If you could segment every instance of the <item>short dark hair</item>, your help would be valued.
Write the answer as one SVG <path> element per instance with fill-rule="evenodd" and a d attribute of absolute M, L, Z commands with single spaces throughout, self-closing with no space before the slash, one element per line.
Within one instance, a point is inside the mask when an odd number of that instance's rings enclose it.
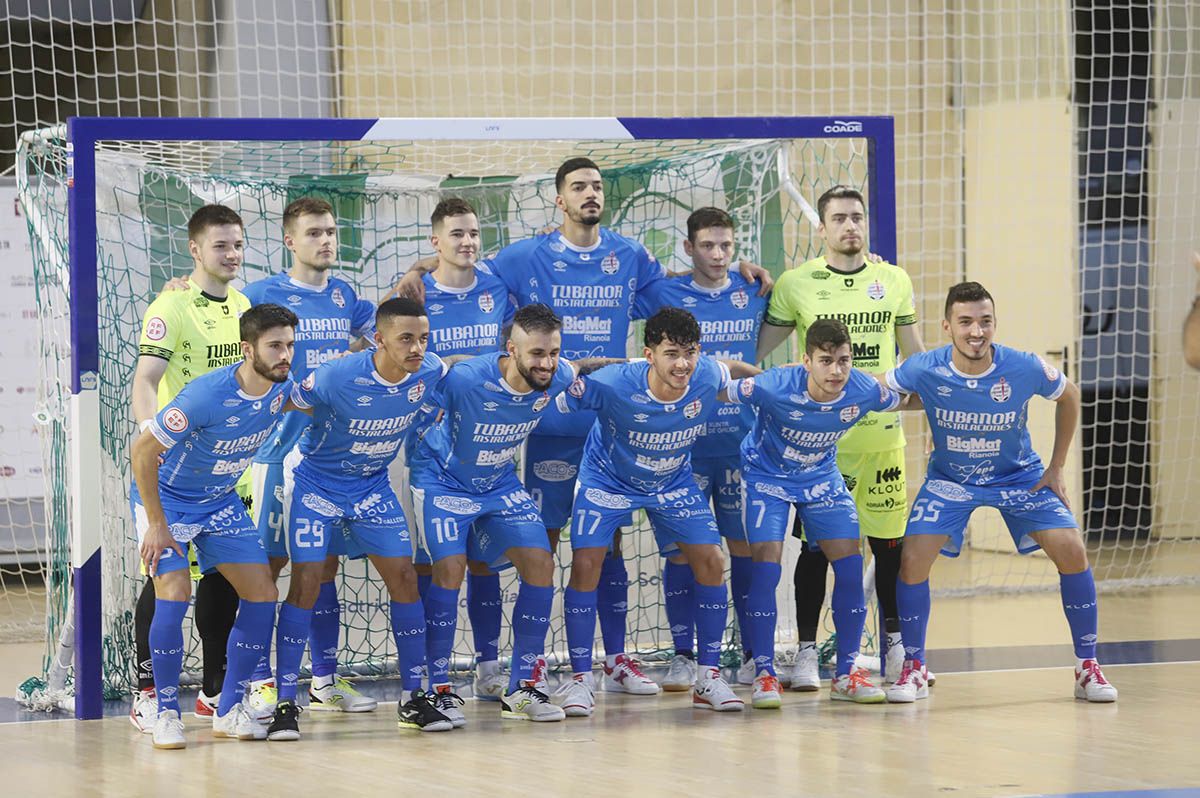
<path fill-rule="evenodd" d="M 377 309 L 375 320 L 376 328 L 382 327 L 383 323 L 398 317 L 422 317 L 427 315 L 426 309 L 422 303 L 409 297 L 394 297 L 381 303 Z"/>
<path fill-rule="evenodd" d="M 550 307 L 544 304 L 534 303 L 520 308 L 516 311 L 512 320 L 512 328 L 519 327 L 527 333 L 551 333 L 562 328 L 562 319 L 556 315 Z"/>
<path fill-rule="evenodd" d="M 845 323 L 839 320 L 830 318 L 816 320 L 806 331 L 805 342 L 805 352 L 810 356 L 819 349 L 828 352 L 833 352 L 842 346 L 851 344 L 851 339 L 849 331 Z"/>
<path fill-rule="evenodd" d="M 475 215 L 476 211 L 468 201 L 460 197 L 448 197 L 439 201 L 431 215 L 431 225 L 436 231 L 445 218 L 469 214 Z"/>
<path fill-rule="evenodd" d="M 655 347 L 666 339 L 679 346 L 687 346 L 699 343 L 701 333 L 699 324 L 690 312 L 677 307 L 663 307 L 646 321 L 644 332 L 644 344 L 648 347 Z"/>
<path fill-rule="evenodd" d="M 320 215 L 327 214 L 334 215 L 333 206 L 323 198 L 305 196 L 297 199 L 288 204 L 284 211 L 282 221 L 285 230 L 291 230 L 296 221 L 303 215 Z"/>
<path fill-rule="evenodd" d="M 969 281 L 954 285 L 948 291 L 944 310 L 945 318 L 949 320 L 953 304 L 976 302 L 987 300 L 995 304 L 993 299 L 989 292 L 978 282 Z"/>
<path fill-rule="evenodd" d="M 735 226 L 731 216 L 724 210 L 714 207 L 704 207 L 694 211 L 687 219 L 687 236 L 689 241 L 694 243 L 696 235 L 702 230 L 715 227 L 726 228 L 734 230 Z"/>
<path fill-rule="evenodd" d="M 297 315 L 287 308 L 276 304 L 267 303 L 254 306 L 241 315 L 239 325 L 241 340 L 255 345 L 260 337 L 268 330 L 279 327 L 290 327 L 294 329 L 298 323 Z"/>
<path fill-rule="evenodd" d="M 588 157 L 574 157 L 563 162 L 556 173 L 555 182 L 556 192 L 561 193 L 566 178 L 570 173 L 580 169 L 593 169 L 600 171 L 596 163 Z"/>
<path fill-rule="evenodd" d="M 853 199 L 858 201 L 863 207 L 865 212 L 866 204 L 863 195 L 860 191 L 852 187 L 843 185 L 836 185 L 823 193 L 818 199 L 817 210 L 820 222 L 824 224 L 825 218 L 825 211 L 829 203 L 835 199 Z"/>
<path fill-rule="evenodd" d="M 225 225 L 236 225 L 245 230 L 244 222 L 238 213 L 227 206 L 216 204 L 209 204 L 201 207 L 192 214 L 188 222 L 188 236 L 190 240 L 197 240 L 209 227 Z"/>

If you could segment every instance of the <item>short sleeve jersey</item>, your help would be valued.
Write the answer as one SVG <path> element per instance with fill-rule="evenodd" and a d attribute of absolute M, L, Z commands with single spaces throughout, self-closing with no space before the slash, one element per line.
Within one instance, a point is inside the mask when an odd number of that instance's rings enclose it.
<path fill-rule="evenodd" d="M 209 372 L 193 380 L 158 412 L 147 428 L 166 449 L 159 467 L 159 490 L 163 507 L 168 510 L 194 512 L 199 508 L 218 503 L 231 492 L 278 420 L 292 387 L 291 380 L 275 384 L 262 396 L 252 396 L 242 390 L 235 376 L 239 363 Z"/>
<path fill-rule="evenodd" d="M 476 278 L 470 286 L 460 289 L 439 284 L 431 273 L 424 275 L 425 293 L 425 306 L 430 326 L 429 349 L 444 357 L 459 355 L 474 356 L 497 351 L 501 348 L 504 327 L 511 322 L 514 312 L 507 287 L 484 263 L 476 266 Z"/>
<path fill-rule="evenodd" d="M 730 400 L 755 407 L 758 412 L 752 431 L 742 442 L 743 478 L 765 479 L 785 487 L 802 487 L 828 477 L 831 471 L 836 473 L 836 444 L 867 412 L 892 412 L 899 406 L 900 396 L 863 371 L 853 369 L 841 395 L 828 402 L 817 402 L 808 391 L 809 372 L 803 366 L 771 368 L 759 376 L 733 381 L 728 390 Z"/>
<path fill-rule="evenodd" d="M 967 375 L 954 367 L 950 345 L 910 357 L 886 376 L 891 387 L 919 395 L 924 405 L 934 444 L 928 468 L 929 475 L 962 484 L 1002 486 L 1021 483 L 1042 473 L 1042 463 L 1031 443 L 1027 425 L 1028 402 L 1036 395 L 1055 400 L 1066 390 L 1066 377 L 1038 356 L 993 343 L 993 363 L 984 374 Z"/>
<path fill-rule="evenodd" d="M 895 365 L 897 358 L 896 327 L 913 324 L 917 321 L 911 280 L 903 269 L 888 263 L 868 263 L 853 273 L 844 273 L 833 270 L 822 256 L 784 273 L 774 287 L 766 321 L 795 326 L 801 343 L 811 323 L 824 318 L 836 318 L 847 324 L 852 342 L 854 366 L 873 374 L 882 374 Z M 892 450 L 904 446 L 905 440 L 897 414 L 868 414 L 840 441 L 839 450 L 847 452 L 871 452 Z"/>
<path fill-rule="evenodd" d="M 168 365 L 158 386 L 157 397 L 160 409 L 179 393 L 182 388 L 195 378 L 242 360 L 239 316 L 251 307 L 248 298 L 231 286 L 225 299 L 214 298 L 190 283 L 187 290 L 165 291 L 151 303 L 144 314 L 138 355 L 162 358 Z"/>

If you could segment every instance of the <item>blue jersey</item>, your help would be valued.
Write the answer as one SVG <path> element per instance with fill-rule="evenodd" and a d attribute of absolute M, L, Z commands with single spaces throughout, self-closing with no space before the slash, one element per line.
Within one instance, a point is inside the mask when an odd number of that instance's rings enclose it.
<path fill-rule="evenodd" d="M 272 303 L 289 308 L 297 315 L 299 322 L 295 330 L 295 345 L 291 375 L 299 383 L 320 365 L 348 351 L 350 342 L 360 337 L 373 338 L 375 308 L 369 301 L 358 298 L 353 288 L 341 279 L 330 277 L 322 290 L 295 280 L 286 274 L 276 274 L 247 285 L 242 291 L 252 305 Z M 311 420 L 305 413 L 292 413 L 285 416 L 275 433 L 259 452 L 254 461 L 262 463 L 280 463 L 297 442 Z"/>
<path fill-rule="evenodd" d="M 352 485 L 385 470 L 396 456 L 408 432 L 428 409 L 423 407 L 446 372 L 445 363 L 436 355 L 427 352 L 420 368 L 397 383 L 389 383 L 376 371 L 371 350 L 342 357 L 319 368 L 292 390 L 292 402 L 300 408 L 313 408 L 312 423 L 300 440 L 301 461 L 296 471 L 324 482 L 335 480 Z"/>
<path fill-rule="evenodd" d="M 700 342 L 705 354 L 714 358 L 754 363 L 759 332 L 770 298 L 758 295 L 757 287 L 747 281 L 735 271 L 731 271 L 724 286 L 715 290 L 697 286 L 691 275 L 654 282 L 636 296 L 635 318 L 647 318 L 663 307 L 669 306 L 687 309 L 697 320 L 701 330 Z M 723 404 L 711 415 L 700 446 L 705 458 L 738 458 L 740 443 L 753 424 L 754 414 L 750 408 Z"/>
<path fill-rule="evenodd" d="M 193 380 L 171 401 L 161 409 L 148 427 L 160 444 L 168 447 L 159 469 L 159 492 L 164 510 L 183 512 L 218 504 L 228 496 L 274 428 L 293 384 L 290 380 L 272 385 L 267 393 L 257 397 L 246 394 L 240 387 L 234 374 L 241 363 L 214 370 Z M 140 501 L 135 484 L 133 491 L 134 501 Z"/>
<path fill-rule="evenodd" d="M 516 478 L 513 462 L 526 438 L 542 419 L 553 398 L 568 387 L 575 378 L 574 365 L 562 358 L 547 390 L 518 393 L 503 380 L 500 365 L 501 359 L 509 357 L 506 353 L 493 353 L 457 363 L 443 379 L 430 404 L 445 410 L 442 418 L 426 432 L 417 446 L 412 465 L 414 483 L 429 479 L 438 480 L 458 490 L 473 493 L 484 493 L 507 477 Z"/>
<path fill-rule="evenodd" d="M 1036 355 L 993 344 L 993 364 L 983 375 L 966 375 L 954 368 L 950 346 L 914 355 L 887 373 L 888 383 L 898 390 L 917 394 L 924 404 L 934 444 L 928 467 L 929 476 L 963 484 L 976 485 L 1024 483 L 1042 473 L 1042 462 L 1033 449 L 1027 427 L 1027 404 L 1035 394 L 1055 401 L 1068 384 L 1063 374 Z"/>
<path fill-rule="evenodd" d="M 472 356 L 498 351 L 502 344 L 504 327 L 511 322 L 514 310 L 509 298 L 508 288 L 484 263 L 476 266 L 476 279 L 471 286 L 460 289 L 443 286 L 436 282 L 432 274 L 424 274 L 425 304 L 430 326 L 429 350 L 443 357 L 462 355 Z"/>
<path fill-rule="evenodd" d="M 757 408 L 757 416 L 752 430 L 741 443 L 744 482 L 751 476 L 789 487 L 803 486 L 829 477 L 830 472 L 836 473 L 836 443 L 858 421 L 869 412 L 888 412 L 896 410 L 901 398 L 898 393 L 882 385 L 866 372 L 854 368 L 841 394 L 830 402 L 818 402 L 808 394 L 809 371 L 802 366 L 772 368 L 758 376 L 732 382 L 728 391 L 730 400 Z"/>
<path fill-rule="evenodd" d="M 683 398 L 668 403 L 651 394 L 648 378 L 650 366 L 646 361 L 608 366 L 576 381 L 559 399 L 560 410 L 567 412 L 583 409 L 597 411 L 597 419 L 586 440 L 579 475 L 580 482 L 607 487 L 617 492 L 632 494 L 656 494 L 676 485 L 682 477 L 692 483 L 691 451 L 717 404 L 717 395 L 729 382 L 729 369 L 717 361 L 701 355 Z"/>
<path fill-rule="evenodd" d="M 562 356 L 573 361 L 586 357 L 625 357 L 636 293 L 666 277 L 662 267 L 641 244 L 605 228 L 600 228 L 600 240 L 593 247 L 582 249 L 575 247 L 558 232 L 525 240 L 504 248 L 488 262 L 520 306 L 543 302 L 562 318 Z M 585 437 L 594 419 L 594 413 L 581 413 L 573 417 L 563 417 L 552 408 L 539 430 L 539 434 Z"/>

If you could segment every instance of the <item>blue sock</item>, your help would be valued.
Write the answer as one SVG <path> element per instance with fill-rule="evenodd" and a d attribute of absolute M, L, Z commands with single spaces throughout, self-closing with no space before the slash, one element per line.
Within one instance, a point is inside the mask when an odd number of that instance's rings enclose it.
<path fill-rule="evenodd" d="M 232 707 L 242 700 L 246 685 L 256 665 L 270 647 L 270 641 L 276 618 L 276 605 L 275 601 L 255 602 L 240 600 L 235 621 L 228 640 L 226 658 L 227 665 L 217 715 L 223 718 Z"/>
<path fill-rule="evenodd" d="M 337 593 L 336 582 L 327 582 L 321 584 L 317 599 L 312 609 L 313 614 L 309 634 L 309 645 L 312 664 L 312 676 L 317 677 L 325 677 L 336 673 L 338 646 L 340 631 L 340 604 Z"/>
<path fill-rule="evenodd" d="M 577 591 L 569 587 L 564 590 L 563 610 L 569 652 L 573 673 L 578 674 L 591 672 L 592 666 L 597 608 L 597 591 Z"/>
<path fill-rule="evenodd" d="M 1071 632 L 1075 654 L 1078 659 L 1094 659 L 1098 632 L 1098 605 L 1092 569 L 1076 574 L 1060 574 L 1060 586 L 1064 610 Z"/>
<path fill-rule="evenodd" d="M 267 681 L 272 679 L 274 675 L 271 668 L 269 656 L 264 656 L 259 661 L 251 677 L 251 682 Z"/>
<path fill-rule="evenodd" d="M 518 688 L 522 680 L 530 680 L 536 659 L 543 654 L 555 589 L 551 586 L 540 587 L 521 582 L 513 612 L 512 626 L 514 643 L 509 688 L 510 692 Z"/>
<path fill-rule="evenodd" d="M 604 559 L 597 591 L 597 613 L 606 655 L 613 656 L 624 653 L 626 638 L 626 620 L 628 600 L 628 576 L 624 559 L 616 557 L 609 556 Z"/>
<path fill-rule="evenodd" d="M 774 661 L 774 648 L 777 617 L 776 591 L 782 572 L 781 564 L 770 562 L 752 562 L 750 584 L 746 604 L 747 624 L 750 630 L 750 648 L 754 653 L 756 673 L 766 673 L 775 676 Z"/>
<path fill-rule="evenodd" d="M 390 606 L 391 627 L 398 654 L 398 664 L 403 690 L 413 690 L 420 689 L 425 670 L 426 644 L 426 629 L 425 612 L 421 602 L 402 603 L 391 601 Z"/>
<path fill-rule="evenodd" d="M 154 614 L 150 627 L 149 636 L 153 673 L 159 711 L 168 710 L 179 711 L 178 688 L 184 653 L 184 642 L 182 624 L 190 602 L 156 599 Z"/>
<path fill-rule="evenodd" d="M 695 652 L 695 603 L 693 593 L 695 581 L 691 567 L 686 563 L 677 563 L 667 560 L 663 567 L 663 588 L 666 614 L 676 654 Z"/>
<path fill-rule="evenodd" d="M 905 659 L 925 662 L 925 639 L 931 605 L 929 580 L 916 584 L 907 584 L 901 579 L 897 579 L 897 605 L 901 629 L 901 634 L 905 649 Z"/>
<path fill-rule="evenodd" d="M 749 628 L 745 612 L 752 571 L 752 558 L 730 555 L 730 588 L 741 640 L 744 657 L 748 659 L 752 651 L 748 630 Z"/>
<path fill-rule="evenodd" d="M 432 574 L 424 574 L 418 573 L 417 577 L 418 587 L 418 592 L 423 602 L 432 580 Z"/>
<path fill-rule="evenodd" d="M 727 590 L 724 585 L 708 586 L 697 583 L 694 588 L 696 610 L 695 614 L 698 645 L 698 665 L 705 667 L 718 667 L 728 610 Z"/>
<path fill-rule="evenodd" d="M 276 653 L 277 673 L 276 684 L 279 700 L 295 700 L 297 693 L 297 682 L 305 648 L 308 642 L 313 613 L 312 609 L 303 609 L 285 601 L 280 607 L 276 629 Z"/>
<path fill-rule="evenodd" d="M 865 598 L 863 586 L 863 559 L 861 554 L 854 554 L 831 562 L 835 577 L 831 607 L 837 639 L 837 661 L 835 665 L 835 676 L 850 674 L 860 648 L 862 634 L 866 619 Z"/>
<path fill-rule="evenodd" d="M 502 620 L 502 601 L 499 574 L 478 575 L 467 574 L 467 607 L 468 617 L 471 625 L 477 661 L 486 662 L 498 660 L 498 643 Z"/>
<path fill-rule="evenodd" d="M 424 603 L 426 623 L 426 660 L 429 673 L 429 681 L 431 688 L 435 685 L 449 683 L 448 676 L 457 624 L 458 612 L 458 590 L 446 589 L 432 583 L 428 589 Z"/>

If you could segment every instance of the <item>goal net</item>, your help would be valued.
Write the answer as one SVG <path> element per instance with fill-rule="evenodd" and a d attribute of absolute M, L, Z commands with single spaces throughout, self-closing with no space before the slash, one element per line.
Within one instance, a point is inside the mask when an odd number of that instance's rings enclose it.
<path fill-rule="evenodd" d="M 600 165 L 606 181 L 605 225 L 641 242 L 667 267 L 684 268 L 685 219 L 694 208 L 712 205 L 727 209 L 736 221 L 738 254 L 778 273 L 820 253 L 814 238 L 816 196 L 835 183 L 857 186 L 869 197 L 873 249 L 894 260 L 895 234 L 890 119 L 855 121 L 823 119 L 729 120 L 642 120 L 634 134 L 617 120 L 511 120 L 494 132 L 477 120 L 394 120 L 390 134 L 368 126 L 369 141 L 345 135 L 349 120 L 289 122 L 263 141 L 253 120 L 208 120 L 190 128 L 186 120 L 108 120 L 96 137 L 94 170 L 85 166 L 78 134 L 70 144 L 62 127 L 24 137 L 19 168 L 35 258 L 41 334 L 40 417 L 43 421 L 49 561 L 48 639 L 56 641 L 67 618 L 70 576 L 88 579 L 95 548 L 102 598 L 96 642 L 102 654 L 104 691 L 110 698 L 130 690 L 135 669 L 133 609 L 142 585 L 129 509 L 129 445 L 135 432 L 129 399 L 142 313 L 167 280 L 191 272 L 185 223 L 196 206 L 217 202 L 234 208 L 247 224 L 243 281 L 253 281 L 288 268 L 281 230 L 282 209 L 300 195 L 317 195 L 332 201 L 339 224 L 339 275 L 373 301 L 385 294 L 417 258 L 431 254 L 428 219 L 437 200 L 450 194 L 467 198 L 478 210 L 486 253 L 556 224 L 554 172 L 565 158 L 586 154 Z M 395 666 L 386 590 L 365 561 L 346 562 L 338 578 L 343 624 L 340 666 L 356 674 L 384 673 Z M 649 658 L 670 651 L 660 582 L 661 562 L 643 516 L 625 546 L 630 577 L 628 630 L 631 650 Z M 780 641 L 795 639 L 790 578 L 780 590 Z M 468 665 L 473 649 L 463 608 L 455 654 L 459 667 Z M 93 300 L 82 264 L 94 229 L 97 294 Z M 556 609 L 547 649 L 565 660 L 566 638 Z M 199 673 L 199 640 L 192 633 L 184 671 Z M 507 575 L 503 593 L 507 612 L 515 599 L 515 577 Z M 566 542 L 560 546 L 559 587 L 571 554 Z M 94 363 L 87 363 L 88 324 L 95 333 Z M 94 413 L 79 406 L 89 394 L 95 398 Z M 68 235 L 68 201 L 75 202 L 75 216 Z M 632 332 L 630 352 L 641 352 Z M 790 544 L 786 574 L 796 553 Z M 86 628 L 75 636 L 86 647 Z M 94 194 L 94 211 L 83 201 Z"/>

